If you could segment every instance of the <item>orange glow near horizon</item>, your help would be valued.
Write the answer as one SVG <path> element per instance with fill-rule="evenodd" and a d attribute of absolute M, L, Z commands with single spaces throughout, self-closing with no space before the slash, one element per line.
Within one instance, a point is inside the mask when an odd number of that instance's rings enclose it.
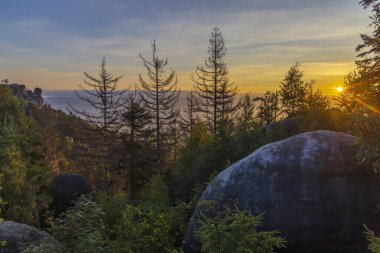
<path fill-rule="evenodd" d="M 239 93 L 248 93 L 261 94 L 267 91 L 274 91 L 279 89 L 280 84 L 289 68 L 291 64 L 273 65 L 232 65 L 229 69 L 229 79 L 237 85 Z M 27 71 L 14 70 L 5 75 L 11 82 L 21 83 L 32 89 L 36 87 L 40 87 L 44 90 L 73 90 L 78 89 L 78 85 L 83 83 L 83 75 L 80 70 L 69 72 L 53 71 L 46 69 L 39 69 Z M 320 63 L 316 64 L 301 64 L 301 68 L 304 72 L 304 81 L 315 80 L 314 87 L 320 90 L 327 95 L 333 95 L 337 93 L 337 87 L 341 86 L 345 75 L 354 67 L 354 63 Z M 139 72 L 144 74 L 144 70 L 141 66 L 129 69 L 119 65 L 114 65 L 110 64 L 110 71 L 116 75 L 122 75 L 124 76 L 118 84 L 121 89 L 132 87 L 136 82 Z M 193 89 L 193 83 L 190 76 L 193 72 L 192 68 L 184 70 L 177 69 L 178 81 L 178 88 L 185 91 Z M 97 73 L 99 67 L 95 64 L 83 67 L 83 69 L 92 74 Z"/>

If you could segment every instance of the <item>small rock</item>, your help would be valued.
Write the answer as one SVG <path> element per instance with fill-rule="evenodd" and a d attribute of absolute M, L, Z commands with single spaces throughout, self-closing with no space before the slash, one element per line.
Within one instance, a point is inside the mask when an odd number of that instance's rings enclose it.
<path fill-rule="evenodd" d="M 66 211 L 70 207 L 73 205 L 73 201 L 78 200 L 80 196 L 88 194 L 92 192 L 91 186 L 87 182 L 82 176 L 73 174 L 60 174 L 53 179 L 50 186 L 50 190 L 53 197 L 53 200 L 51 205 L 51 209 L 55 211 L 55 214 L 59 214 Z"/>

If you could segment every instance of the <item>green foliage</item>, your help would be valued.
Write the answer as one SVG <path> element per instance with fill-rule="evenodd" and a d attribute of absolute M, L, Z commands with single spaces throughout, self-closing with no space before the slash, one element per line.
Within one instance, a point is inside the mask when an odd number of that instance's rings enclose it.
<path fill-rule="evenodd" d="M 359 163 L 369 167 L 372 167 L 375 172 L 380 172 L 380 141 L 378 137 L 378 134 L 380 130 L 380 117 L 376 115 L 373 115 L 369 117 L 364 116 L 360 118 L 362 118 L 363 122 L 357 123 L 356 127 L 356 131 L 358 139 L 359 149 L 357 157 Z"/>
<path fill-rule="evenodd" d="M 249 93 L 248 93 L 242 96 L 239 106 L 236 117 L 236 123 L 239 128 L 246 132 L 252 131 L 257 129 L 257 123 L 258 123 L 255 117 L 255 112 L 256 106 L 255 104 L 256 98 L 253 94 Z"/>
<path fill-rule="evenodd" d="M 271 92 L 267 91 L 264 95 L 259 97 L 255 98 L 255 101 L 259 101 L 257 116 L 262 126 L 264 126 L 272 122 L 276 121 L 277 118 L 281 112 L 280 109 L 279 99 L 278 94 L 277 92 Z"/>
<path fill-rule="evenodd" d="M 184 202 L 179 202 L 174 205 L 171 204 L 169 198 L 169 189 L 163 180 L 162 176 L 154 176 L 146 187 L 144 191 L 143 202 L 139 203 L 138 207 L 142 210 L 152 211 L 155 213 L 160 213 L 166 217 L 170 228 L 168 232 L 170 236 L 171 244 L 167 247 L 175 245 L 180 245 L 187 227 L 187 221 L 190 216 L 190 205 Z"/>
<path fill-rule="evenodd" d="M 185 252 L 181 249 L 172 249 L 167 251 L 169 252 L 167 253 L 183 253 Z"/>
<path fill-rule="evenodd" d="M 136 205 L 126 204 L 123 209 L 122 217 L 114 227 L 115 234 L 118 236 L 115 242 L 118 252 L 166 252 L 166 249 L 174 245 L 183 232 L 177 232 L 183 225 L 186 218 L 182 211 L 187 209 L 185 206 L 171 207 L 168 196 L 168 189 L 161 176 L 156 175 L 152 178 L 143 192 L 143 197 L 144 201 Z"/>
<path fill-rule="evenodd" d="M 119 193 L 112 196 L 103 195 L 99 196 L 101 202 L 97 203 L 87 197 L 83 197 L 77 201 L 73 207 L 68 210 L 58 218 L 50 221 L 51 227 L 48 231 L 67 248 L 67 252 L 77 253 L 88 252 L 110 252 L 114 253 L 137 252 L 166 252 L 179 246 L 186 228 L 186 221 L 189 216 L 188 204 L 180 203 L 175 206 L 171 206 L 168 202 L 162 202 L 166 191 L 161 178 L 157 177 L 150 183 L 146 192 L 151 193 L 156 190 L 161 192 L 158 194 L 148 195 L 146 201 L 132 204 L 128 199 L 125 193 Z M 38 250 L 39 248 L 34 247 L 33 250 Z"/>
<path fill-rule="evenodd" d="M 99 188 L 101 179 L 97 170 L 101 166 L 90 155 L 98 150 L 95 146 L 93 134 L 91 126 L 78 117 L 73 115 L 69 115 L 63 112 L 46 107 L 27 107 L 27 114 L 31 116 L 36 123 L 39 134 L 39 140 L 41 148 L 45 156 L 45 162 L 49 171 L 56 173 L 58 172 L 79 174 L 85 177 L 93 187 L 95 189 Z"/>
<path fill-rule="evenodd" d="M 33 246 L 33 245 L 26 248 L 21 251 L 20 253 L 48 253 L 46 252 L 53 253 L 67 253 L 67 249 L 61 245 L 55 240 L 51 238 L 47 238 L 47 237 L 41 240 L 38 245 Z"/>
<path fill-rule="evenodd" d="M 122 106 L 122 110 L 120 114 L 121 125 L 120 138 L 122 142 L 119 161 L 121 169 L 125 171 L 127 176 L 128 182 L 127 186 L 130 199 L 135 200 L 136 199 L 137 191 L 140 190 L 151 174 L 152 170 L 153 152 L 148 152 L 154 150 L 152 146 L 153 142 L 152 137 L 153 132 L 151 128 L 152 120 L 152 115 L 143 103 L 142 99 L 135 94 L 126 97 Z"/>
<path fill-rule="evenodd" d="M 169 205 L 169 190 L 167 186 L 163 180 L 162 176 L 158 175 L 156 175 L 152 177 L 150 181 L 147 185 L 143 192 L 143 197 L 145 201 L 150 203 L 154 205 L 166 206 Z"/>
<path fill-rule="evenodd" d="M 323 111 L 329 108 L 330 106 L 330 102 L 329 98 L 325 95 L 318 89 L 314 89 L 312 84 L 309 84 L 304 99 L 304 103 L 300 106 L 300 111 L 306 112 L 315 111 Z"/>
<path fill-rule="evenodd" d="M 234 147 L 229 148 L 233 153 L 233 157 L 231 160 L 231 162 L 238 160 L 243 157 L 244 157 L 253 151 L 257 148 L 259 144 L 258 142 L 259 134 L 262 128 L 262 125 L 259 118 L 256 115 L 256 105 L 257 97 L 249 93 L 243 96 L 240 103 L 234 126 L 234 130 L 232 136 L 232 142 L 229 143 Z"/>
<path fill-rule="evenodd" d="M 105 252 L 109 249 L 109 245 L 107 237 L 107 230 L 103 219 L 104 215 L 104 211 L 102 209 L 97 203 L 86 197 L 81 197 L 72 208 L 69 209 L 57 219 L 51 221 L 51 227 L 48 231 L 67 248 L 74 253 L 88 253 Z"/>
<path fill-rule="evenodd" d="M 11 95 L 10 91 L 7 86 L 0 85 L 0 145 L 0 150 L 5 149 L 18 141 L 18 131 L 20 126 L 25 124 L 25 117 L 23 117 L 23 114 L 21 102 L 15 97 Z"/>
<path fill-rule="evenodd" d="M 207 253 L 227 253 L 231 252 L 240 253 L 267 253 L 276 252 L 273 250 L 285 247 L 285 239 L 280 236 L 280 231 L 264 231 L 258 232 L 256 229 L 262 225 L 263 215 L 255 216 L 252 215 L 247 211 L 236 209 L 226 208 L 225 212 L 218 212 L 212 219 L 202 213 L 199 227 L 196 231 L 196 234 L 199 238 L 202 244 L 202 252 Z"/>
<path fill-rule="evenodd" d="M 375 236 L 374 232 L 371 230 L 365 225 L 364 226 L 364 230 L 365 228 L 364 234 L 365 234 L 367 239 L 369 243 L 368 249 L 373 253 L 380 253 L 380 238 Z"/>
<path fill-rule="evenodd" d="M 203 185 L 205 180 L 215 169 L 212 159 L 215 155 L 215 153 L 212 141 L 213 139 L 211 134 L 207 132 L 205 125 L 199 121 L 193 128 L 190 137 L 181 151 L 179 157 L 178 164 L 178 168 L 175 172 L 175 176 L 179 184 L 178 189 L 176 189 L 177 197 L 182 200 L 190 201 L 193 190 L 197 184 Z"/>
<path fill-rule="evenodd" d="M 191 135 L 179 155 L 177 170 L 175 172 L 175 176 L 179 185 L 175 192 L 176 197 L 184 201 L 191 201 L 195 188 L 202 187 L 209 182 L 210 176 L 223 170 L 236 160 L 236 150 L 235 145 L 236 143 L 233 137 L 233 127 L 230 121 L 220 121 L 215 135 L 208 132 L 205 126 L 202 122 L 199 122 L 193 127 Z"/>
<path fill-rule="evenodd" d="M 214 163 L 215 171 L 219 172 L 226 168 L 232 164 L 234 153 L 235 155 L 233 135 L 234 134 L 233 127 L 233 122 L 228 120 L 223 120 L 219 122 L 219 126 L 211 144 L 213 149 L 215 150 L 214 156 L 212 160 Z"/>
<path fill-rule="evenodd" d="M 116 232 L 117 238 L 114 243 L 114 248 L 115 252 L 167 252 L 167 250 L 173 248 L 180 243 L 180 239 L 182 239 L 185 221 L 187 217 L 188 213 L 186 205 L 179 205 L 176 207 L 158 207 L 154 205 L 149 205 L 145 204 L 136 206 L 128 205 L 124 208 L 123 217 L 114 228 Z"/>
<path fill-rule="evenodd" d="M 291 66 L 289 70 L 281 83 L 280 88 L 280 93 L 283 110 L 288 116 L 294 116 L 295 113 L 300 110 L 305 103 L 306 96 L 308 91 L 309 87 L 312 83 L 308 83 L 303 80 L 303 73 L 300 69 L 300 64 L 296 63 L 295 65 Z"/>
<path fill-rule="evenodd" d="M 351 124 L 351 130 L 357 138 L 357 142 L 359 146 L 359 151 L 357 156 L 359 161 L 367 167 L 372 167 L 376 172 L 380 171 L 380 154 L 379 129 L 380 118 L 379 114 L 380 102 L 380 91 L 379 87 L 380 73 L 378 68 L 380 51 L 378 45 L 380 34 L 380 8 L 378 0 L 364 0 L 360 2 L 364 8 L 370 8 L 372 12 L 370 25 L 373 29 L 372 34 L 361 34 L 362 43 L 357 46 L 356 50 L 359 54 L 356 63 L 356 70 L 345 77 L 345 85 L 344 90 L 338 99 L 339 104 L 348 113 Z"/>
<path fill-rule="evenodd" d="M 142 209 L 131 205 L 127 205 L 124 210 L 123 217 L 115 229 L 117 229 L 116 252 L 165 252 L 165 249 L 174 243 L 169 233 L 170 227 L 168 213 L 146 209 Z"/>
<path fill-rule="evenodd" d="M 42 209 L 47 207 L 49 199 L 44 192 L 47 180 L 47 172 L 45 163 L 45 159 L 40 139 L 41 135 L 33 120 L 25 115 L 21 101 L 10 94 L 8 87 L 0 86 L 0 120 L 1 124 L 0 129 L 0 172 L 4 177 L 3 186 L 1 190 L 1 195 L 6 203 L 3 208 L 4 218 L 22 223 L 39 226 L 39 213 Z"/>
<path fill-rule="evenodd" d="M 0 174 L 0 191 L 2 190 L 3 180 L 3 176 L 4 175 Z M 3 199 L 3 198 L 0 197 L 0 208 L 2 208 L 6 203 Z M 0 223 L 3 222 L 2 214 L 0 211 Z M 0 242 L 0 247 L 2 244 L 2 242 Z M 1 212 L 1 209 L 0 210 Z"/>
<path fill-rule="evenodd" d="M 359 149 L 357 157 L 359 163 L 376 171 L 380 171 L 380 144 L 379 140 L 380 120 L 378 109 L 380 105 L 379 100 L 380 96 L 376 88 L 377 84 L 370 84 L 366 77 L 360 72 L 353 72 L 346 76 L 345 81 L 345 87 L 344 91 L 337 99 L 341 109 L 345 112 L 350 123 L 349 129 L 357 138 L 357 142 Z M 377 73 L 371 73 L 372 75 Z"/>
<path fill-rule="evenodd" d="M 122 219 L 123 215 L 123 213 L 124 207 L 131 203 L 130 202 L 126 193 L 124 192 L 118 192 L 111 196 L 107 196 L 106 194 L 102 193 L 96 196 L 105 215 L 103 215 L 103 220 L 106 225 L 106 226 L 111 227 L 118 223 L 118 221 Z"/>
<path fill-rule="evenodd" d="M 344 118 L 345 114 L 344 112 L 337 108 L 331 108 L 331 100 L 318 89 L 314 89 L 312 85 L 310 85 L 305 97 L 304 104 L 299 108 L 301 109 L 297 112 L 297 116 L 299 127 L 299 131 L 302 132 L 320 130 L 328 130 L 345 132 L 348 130 L 347 125 L 348 121 Z"/>

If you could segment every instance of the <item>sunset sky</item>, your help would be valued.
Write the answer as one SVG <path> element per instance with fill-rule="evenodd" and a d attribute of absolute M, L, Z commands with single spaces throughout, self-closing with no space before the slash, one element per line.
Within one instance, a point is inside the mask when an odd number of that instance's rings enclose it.
<path fill-rule="evenodd" d="M 0 32 L 0 79 L 7 78 L 12 82 L 24 83 L 31 88 L 38 86 L 44 89 L 76 89 L 82 81 L 83 72 L 96 73 L 100 60 L 104 56 L 109 64 L 109 70 L 116 75 L 124 75 L 119 85 L 124 88 L 134 84 L 139 73 L 145 73 L 139 55 L 150 56 L 150 41 L 155 37 L 159 55 L 168 57 L 170 66 L 178 73 L 179 87 L 184 90 L 189 90 L 192 86 L 190 75 L 194 70 L 196 65 L 202 63 L 207 54 L 208 41 L 212 27 L 217 26 L 222 30 L 228 51 L 227 58 L 231 79 L 237 84 L 241 92 L 251 91 L 257 93 L 276 89 L 289 67 L 298 60 L 301 64 L 306 80 L 316 79 L 316 87 L 322 88 L 326 93 L 331 93 L 337 85 L 343 82 L 343 77 L 354 68 L 355 48 L 360 41 L 359 33 L 368 33 L 369 13 L 358 4 L 359 0 L 182 0 L 106 0 L 0 0 Z"/>

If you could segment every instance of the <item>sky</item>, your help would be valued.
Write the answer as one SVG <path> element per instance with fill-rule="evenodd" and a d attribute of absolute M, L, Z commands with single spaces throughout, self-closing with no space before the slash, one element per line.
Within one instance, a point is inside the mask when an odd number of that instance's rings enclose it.
<path fill-rule="evenodd" d="M 277 88 L 290 66 L 299 61 L 306 80 L 315 80 L 315 86 L 328 94 L 334 92 L 336 87 L 343 82 L 343 77 L 355 68 L 354 62 L 356 57 L 355 48 L 360 42 L 360 33 L 369 33 L 369 12 L 362 9 L 357 0 L 145 0 L 0 0 L 0 7 L 0 79 L 6 78 L 13 82 L 22 83 L 31 88 L 38 86 L 46 90 L 59 90 L 78 89 L 78 85 L 83 83 L 83 71 L 96 75 L 102 57 L 106 57 L 109 71 L 116 76 L 124 75 L 119 84 L 120 88 L 133 87 L 138 78 L 138 73 L 146 73 L 138 53 L 149 58 L 151 51 L 151 40 L 156 39 L 159 56 L 168 58 L 170 68 L 174 69 L 178 76 L 178 87 L 183 90 L 192 90 L 192 82 L 190 76 L 194 71 L 196 66 L 202 64 L 207 55 L 208 41 L 212 27 L 217 26 L 222 30 L 227 49 L 226 59 L 229 69 L 230 79 L 236 83 L 240 92 L 260 93 Z"/>

